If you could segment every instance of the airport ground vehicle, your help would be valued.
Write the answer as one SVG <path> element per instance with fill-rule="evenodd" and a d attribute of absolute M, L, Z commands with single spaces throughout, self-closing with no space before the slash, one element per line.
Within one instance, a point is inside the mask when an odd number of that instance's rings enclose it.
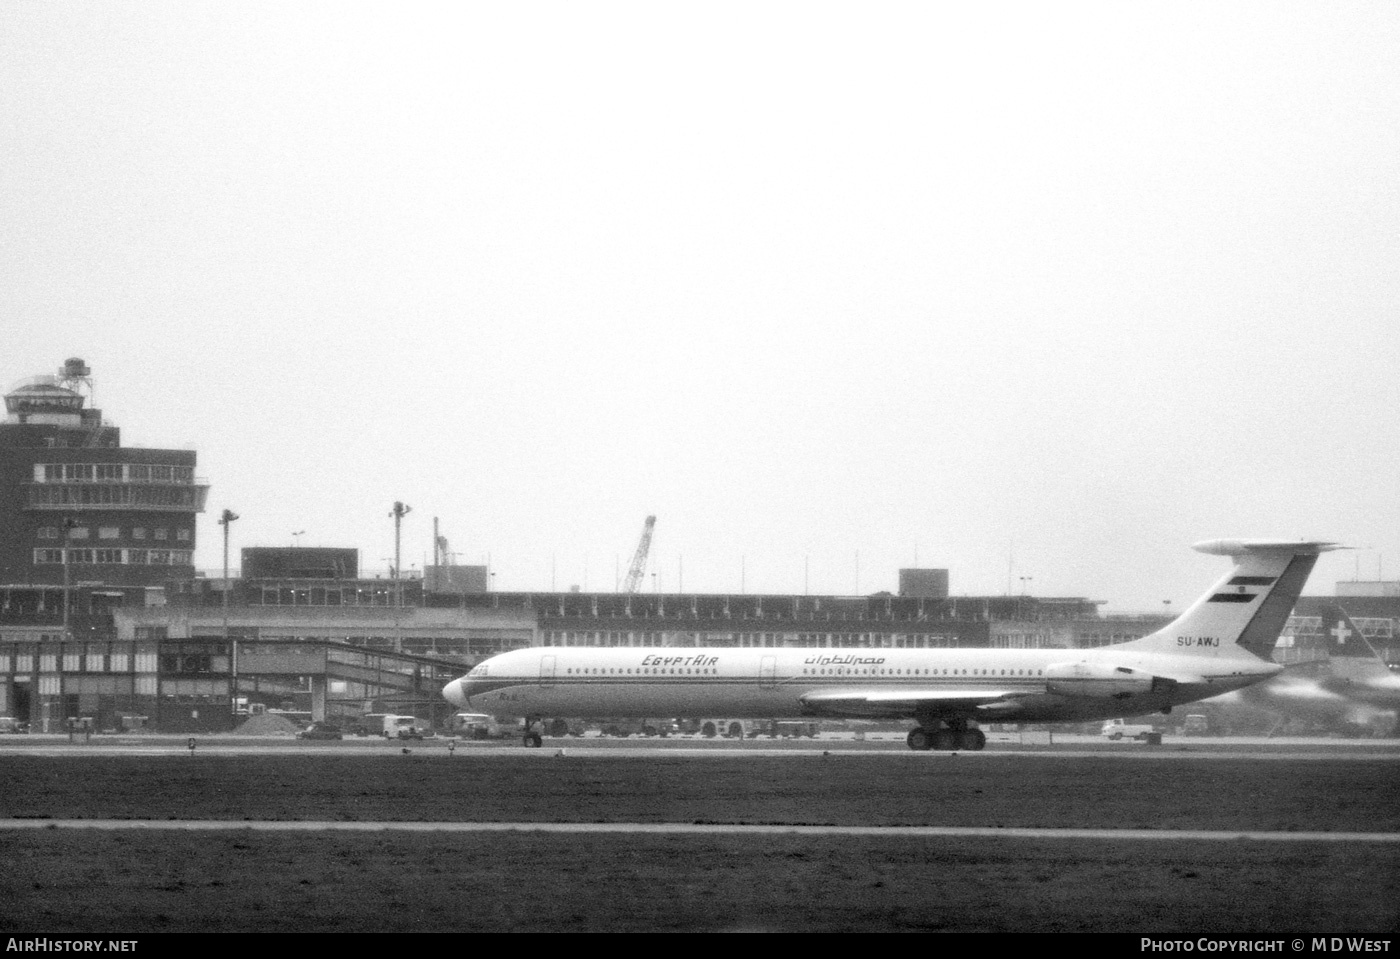
<path fill-rule="evenodd" d="M 818 726 L 817 722 L 787 720 L 787 721 L 774 721 L 769 735 L 774 738 L 780 737 L 787 738 L 815 738 L 818 731 Z"/>
<path fill-rule="evenodd" d="M 1150 724 L 1142 723 L 1130 723 L 1123 719 L 1119 718 L 1106 721 L 1101 728 L 1101 734 L 1114 741 L 1126 738 L 1140 739 L 1144 740 L 1158 731 Z"/>
<path fill-rule="evenodd" d="M 566 736 L 582 737 L 589 727 L 583 720 L 555 718 L 548 721 L 545 725 L 546 734 L 555 738 L 562 738 Z M 514 727 L 517 732 L 521 723 L 517 720 Z"/>
<path fill-rule="evenodd" d="M 721 719 L 702 721 L 695 732 L 706 738 L 722 737 L 736 739 L 766 737 L 772 738 L 797 738 L 801 737 L 814 738 L 819 731 L 819 724 L 813 721 L 797 720 L 753 720 Z"/>
<path fill-rule="evenodd" d="M 0 716 L 0 734 L 20 734 L 29 732 L 27 723 L 22 722 L 14 717 Z"/>
<path fill-rule="evenodd" d="M 370 713 L 362 716 L 357 724 L 350 730 L 357 735 L 367 736 L 378 735 L 386 738 L 409 739 L 421 739 L 430 734 L 427 722 L 410 715 L 405 715 L 382 713 Z"/>
<path fill-rule="evenodd" d="M 488 714 L 472 713 L 458 713 L 453 716 L 451 727 L 452 733 L 468 739 L 488 739 L 511 738 L 521 732 L 521 722 L 517 719 L 506 717 L 495 717 Z"/>
<path fill-rule="evenodd" d="M 330 723 L 318 722 L 297 734 L 297 738 L 311 740 L 342 740 L 343 732 L 340 727 Z"/>
<path fill-rule="evenodd" d="M 601 721 L 599 726 L 601 735 L 625 738 L 632 735 L 668 737 L 680 733 L 680 725 L 673 721 L 642 719 L 607 719 Z"/>

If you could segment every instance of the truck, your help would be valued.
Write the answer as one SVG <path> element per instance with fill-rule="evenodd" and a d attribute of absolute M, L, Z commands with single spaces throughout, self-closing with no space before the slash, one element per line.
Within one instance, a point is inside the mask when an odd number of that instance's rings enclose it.
<path fill-rule="evenodd" d="M 430 734 L 428 723 L 414 716 L 384 713 L 369 713 L 363 715 L 357 724 L 350 728 L 358 735 L 377 735 L 392 739 L 421 739 Z"/>
<path fill-rule="evenodd" d="M 1209 721 L 1207 715 L 1203 714 L 1188 714 L 1185 718 L 1181 730 L 1182 735 L 1206 735 L 1209 731 Z"/>
<path fill-rule="evenodd" d="M 1113 741 L 1129 738 L 1147 741 L 1151 741 L 1151 737 L 1155 736 L 1160 743 L 1160 734 L 1153 725 L 1145 723 L 1131 723 L 1122 718 L 1107 720 L 1101 728 L 1101 734 Z"/>

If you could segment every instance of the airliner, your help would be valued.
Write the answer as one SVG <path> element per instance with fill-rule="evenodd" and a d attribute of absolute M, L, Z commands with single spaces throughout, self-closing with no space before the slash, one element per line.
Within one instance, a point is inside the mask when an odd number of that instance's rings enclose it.
<path fill-rule="evenodd" d="M 1080 722 L 1154 713 L 1258 683 L 1282 671 L 1269 655 L 1320 553 L 1341 547 L 1329 542 L 1235 539 L 1198 542 L 1196 551 L 1231 558 L 1234 567 L 1170 625 L 1140 640 L 1095 649 L 853 649 L 686 647 L 530 647 L 491 657 L 443 688 L 444 697 L 459 708 L 524 718 L 526 746 L 542 744 L 530 726 L 543 717 L 724 716 L 738 718 L 913 719 L 906 743 L 912 750 L 980 750 L 987 742 L 978 722 Z"/>
<path fill-rule="evenodd" d="M 1322 628 L 1327 657 L 1286 667 L 1280 675 L 1267 682 L 1239 692 L 1242 701 L 1291 717 L 1299 717 L 1324 722 L 1346 721 L 1368 726 L 1387 717 L 1400 717 L 1400 676 L 1393 672 L 1343 609 L 1335 605 L 1322 608 Z"/>

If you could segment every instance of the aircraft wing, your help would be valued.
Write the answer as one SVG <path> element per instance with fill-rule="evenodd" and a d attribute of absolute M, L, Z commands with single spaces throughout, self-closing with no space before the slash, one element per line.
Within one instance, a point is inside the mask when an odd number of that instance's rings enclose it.
<path fill-rule="evenodd" d="M 963 717 L 1009 715 L 1019 710 L 1019 699 L 1032 695 L 1024 690 L 967 689 L 905 689 L 896 690 L 882 689 L 846 689 L 805 694 L 800 699 L 812 714 L 828 716 L 902 718 L 921 713 Z"/>

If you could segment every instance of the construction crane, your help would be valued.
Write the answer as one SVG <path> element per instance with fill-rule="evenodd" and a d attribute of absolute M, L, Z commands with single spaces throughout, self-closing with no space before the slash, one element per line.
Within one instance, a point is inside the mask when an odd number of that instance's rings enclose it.
<path fill-rule="evenodd" d="M 623 589 L 624 593 L 636 593 L 644 575 L 651 540 L 656 517 L 652 515 L 646 518 L 641 538 L 630 565 Z"/>

